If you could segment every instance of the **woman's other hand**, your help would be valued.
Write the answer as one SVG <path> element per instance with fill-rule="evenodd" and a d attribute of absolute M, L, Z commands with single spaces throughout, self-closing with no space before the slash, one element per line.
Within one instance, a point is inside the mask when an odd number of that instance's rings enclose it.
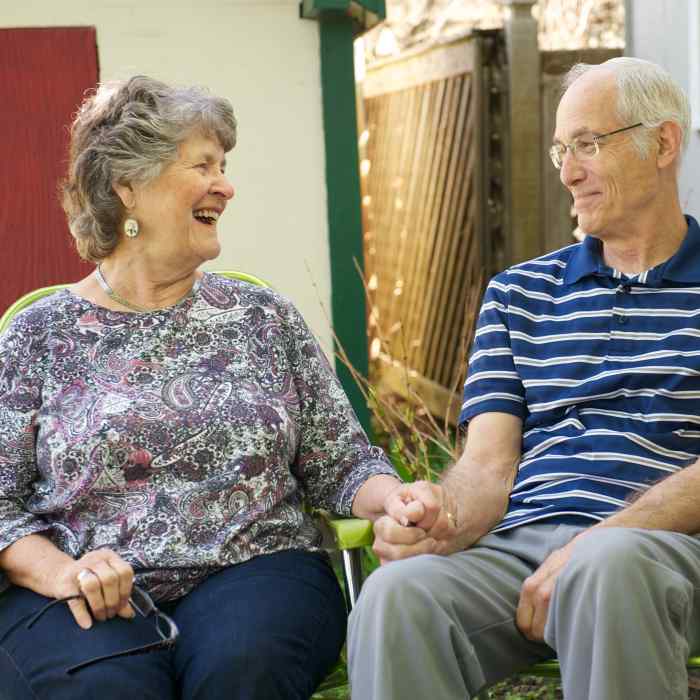
<path fill-rule="evenodd" d="M 92 618 L 102 621 L 118 616 L 125 618 L 133 618 L 135 614 L 129 603 L 134 577 L 133 567 L 110 549 L 100 549 L 86 554 L 78 560 L 71 560 L 59 569 L 55 578 L 55 590 L 54 597 L 58 599 L 78 595 L 83 597 L 71 600 L 67 603 L 78 625 L 84 629 L 89 629 L 92 625 Z"/>

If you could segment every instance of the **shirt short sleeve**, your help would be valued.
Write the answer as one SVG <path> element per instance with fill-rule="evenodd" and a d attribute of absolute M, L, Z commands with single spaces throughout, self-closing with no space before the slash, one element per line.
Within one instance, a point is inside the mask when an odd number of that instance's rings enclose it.
<path fill-rule="evenodd" d="M 524 419 L 527 412 L 525 401 L 525 390 L 515 364 L 511 344 L 508 314 L 508 287 L 505 276 L 502 274 L 495 277 L 487 287 L 480 312 L 469 362 L 467 377 L 464 387 L 463 401 L 459 419 L 460 425 L 464 425 L 477 415 L 488 412 L 499 412 L 511 414 Z"/>

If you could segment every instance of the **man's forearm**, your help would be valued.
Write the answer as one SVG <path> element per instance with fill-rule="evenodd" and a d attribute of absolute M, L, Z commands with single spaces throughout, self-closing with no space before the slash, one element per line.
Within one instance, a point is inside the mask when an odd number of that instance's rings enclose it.
<path fill-rule="evenodd" d="M 633 503 L 602 521 L 593 527 L 633 527 L 664 530 L 688 534 L 700 534 L 700 459 L 694 463 L 651 487 Z"/>
<path fill-rule="evenodd" d="M 446 492 L 450 494 L 455 505 L 457 526 L 457 549 L 466 549 L 486 534 L 501 521 L 507 510 L 509 497 L 512 490 L 521 456 L 522 420 L 514 415 L 494 412 L 477 415 L 469 424 L 465 448 L 461 458 L 445 475 L 442 482 Z"/>
<path fill-rule="evenodd" d="M 442 482 L 444 487 L 453 497 L 456 504 L 457 536 L 461 549 L 466 549 L 486 534 L 501 521 L 507 509 L 508 501 L 517 467 L 517 459 L 495 464 L 472 464 L 470 458 L 466 455 L 449 470 Z"/>

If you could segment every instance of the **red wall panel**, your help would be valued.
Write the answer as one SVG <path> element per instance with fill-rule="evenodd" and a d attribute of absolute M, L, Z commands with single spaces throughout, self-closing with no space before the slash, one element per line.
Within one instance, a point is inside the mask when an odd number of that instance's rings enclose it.
<path fill-rule="evenodd" d="M 58 199 L 58 184 L 66 171 L 69 124 L 86 90 L 95 86 L 98 80 L 98 63 L 95 28 L 91 27 L 70 28 L 0 29 L 0 314 L 21 294 L 41 286 L 74 281 L 88 274 L 93 267 L 79 260 Z"/>

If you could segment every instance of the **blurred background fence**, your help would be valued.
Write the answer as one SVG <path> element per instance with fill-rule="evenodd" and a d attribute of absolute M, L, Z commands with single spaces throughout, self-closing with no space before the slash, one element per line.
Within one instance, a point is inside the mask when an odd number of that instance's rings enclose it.
<path fill-rule="evenodd" d="M 537 23 L 531 13 L 533 2 L 513 0 L 514 7 L 502 29 L 477 30 L 449 43 L 403 51 L 398 57 L 371 63 L 358 87 L 359 136 L 363 203 L 365 277 L 368 294 L 370 381 L 379 392 L 419 401 L 422 409 L 455 425 L 459 412 L 467 356 L 484 284 L 490 276 L 510 265 L 572 243 L 575 225 L 570 198 L 546 155 L 553 133 L 562 75 L 576 62 L 598 63 L 621 53 L 621 49 L 596 49 L 540 51 L 537 41 Z"/>

